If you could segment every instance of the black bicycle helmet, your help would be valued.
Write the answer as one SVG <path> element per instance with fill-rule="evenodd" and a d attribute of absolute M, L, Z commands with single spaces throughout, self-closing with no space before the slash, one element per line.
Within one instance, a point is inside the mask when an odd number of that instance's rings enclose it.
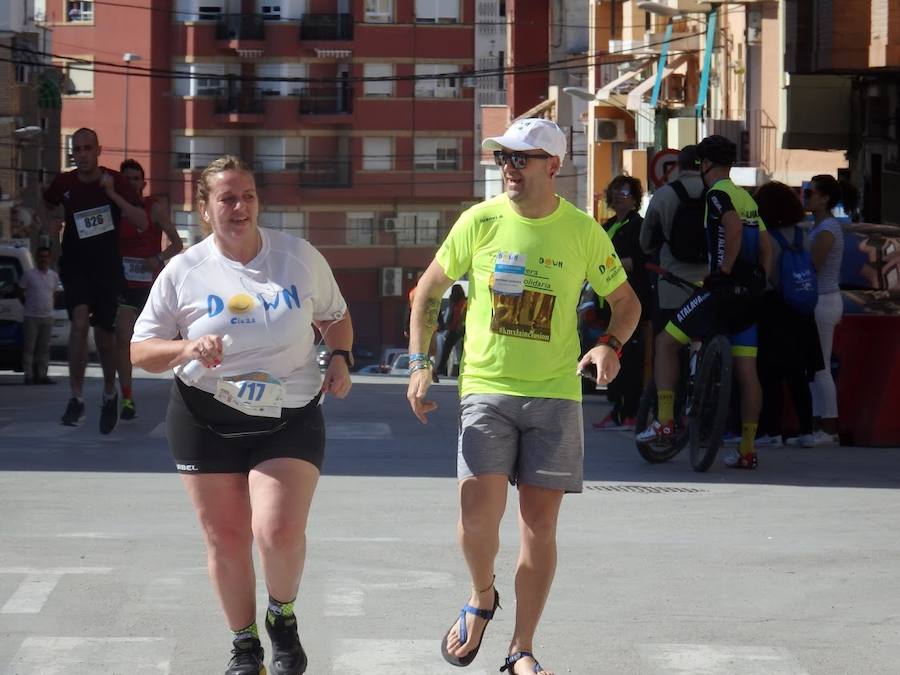
<path fill-rule="evenodd" d="M 721 135 L 712 135 L 705 138 L 698 144 L 697 149 L 698 155 L 700 159 L 704 159 L 709 161 L 716 165 L 729 167 L 733 165 L 736 160 L 737 154 L 737 149 L 735 143 Z"/>

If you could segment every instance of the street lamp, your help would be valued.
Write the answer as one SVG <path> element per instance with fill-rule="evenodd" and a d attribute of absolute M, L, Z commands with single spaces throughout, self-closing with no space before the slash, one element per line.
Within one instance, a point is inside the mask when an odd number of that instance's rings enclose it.
<path fill-rule="evenodd" d="M 23 127 L 14 130 L 14 137 L 22 139 L 28 139 L 33 138 L 41 134 L 43 130 L 40 126 L 31 125 Z"/>
<path fill-rule="evenodd" d="M 122 58 L 125 63 L 125 85 L 124 108 L 124 129 L 123 158 L 127 160 L 128 154 L 128 123 L 129 111 L 128 107 L 129 93 L 129 68 L 131 62 L 141 60 L 140 56 L 136 54 L 128 52 L 123 54 Z"/>

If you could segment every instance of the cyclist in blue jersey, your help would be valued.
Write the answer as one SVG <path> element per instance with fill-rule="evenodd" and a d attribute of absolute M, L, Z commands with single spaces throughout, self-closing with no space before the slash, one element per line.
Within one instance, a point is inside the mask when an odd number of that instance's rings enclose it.
<path fill-rule="evenodd" d="M 674 441 L 676 428 L 674 412 L 675 388 L 679 378 L 678 351 L 692 340 L 718 333 L 729 335 L 741 402 L 742 434 L 740 446 L 725 457 L 726 466 L 753 470 L 758 464 L 754 443 L 762 401 L 762 395 L 756 367 L 757 343 L 756 323 L 772 262 L 772 246 L 755 202 L 749 193 L 732 182 L 728 176 L 736 158 L 736 144 L 721 136 L 714 135 L 706 138 L 698 145 L 702 177 L 708 188 L 706 199 L 706 229 L 709 251 L 709 273 L 702 288 L 689 298 L 657 337 L 655 371 L 658 395 L 658 419 L 636 437 L 638 441 L 662 444 Z"/>

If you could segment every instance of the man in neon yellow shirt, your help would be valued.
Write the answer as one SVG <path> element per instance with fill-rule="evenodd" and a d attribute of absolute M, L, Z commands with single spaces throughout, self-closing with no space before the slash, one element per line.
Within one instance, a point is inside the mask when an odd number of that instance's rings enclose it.
<path fill-rule="evenodd" d="M 610 240 L 594 220 L 555 193 L 555 180 L 566 152 L 566 136 L 555 123 L 541 119 L 526 119 L 515 122 L 502 136 L 484 140 L 483 147 L 493 151 L 506 185 L 506 193 L 473 207 L 461 215 L 419 283 L 411 317 L 409 403 L 422 424 L 437 405 L 426 398 L 431 381 L 431 363 L 425 353 L 445 290 L 464 274 L 469 276 L 469 308 L 459 384 L 461 398 L 458 467 L 461 514 L 458 533 L 472 580 L 472 595 L 441 643 L 444 659 L 460 667 L 475 660 L 486 626 L 500 602 L 494 586 L 494 562 L 499 546 L 499 526 L 506 504 L 508 482 L 518 486 L 522 543 L 516 577 L 516 624 L 503 670 L 515 675 L 550 675 L 532 655 L 533 638 L 552 582 L 556 564 L 556 525 L 563 493 L 582 491 L 583 433 L 579 371 L 595 367 L 597 384 L 606 384 L 618 374 L 620 345 L 629 339 L 639 321 L 640 307 Z M 576 307 L 585 278 L 611 305 L 612 319 L 607 334 L 579 361 Z"/>

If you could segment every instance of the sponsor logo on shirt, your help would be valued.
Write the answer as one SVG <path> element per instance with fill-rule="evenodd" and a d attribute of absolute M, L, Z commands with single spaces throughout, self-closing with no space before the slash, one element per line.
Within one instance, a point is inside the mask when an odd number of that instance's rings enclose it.
<path fill-rule="evenodd" d="M 271 301 L 258 293 L 255 298 L 248 293 L 240 293 L 232 296 L 226 301 L 221 296 L 214 294 L 208 294 L 208 317 L 212 318 L 220 314 L 227 309 L 233 316 L 229 322 L 233 325 L 257 323 L 255 318 L 241 316 L 251 312 L 261 305 L 266 312 L 277 310 L 281 305 L 288 311 L 300 308 L 301 303 L 297 286 L 292 284 L 290 289 L 285 288 L 275 294 Z"/>
<path fill-rule="evenodd" d="M 618 265 L 618 257 L 616 253 L 612 253 L 607 256 L 605 261 L 599 266 L 599 270 L 601 274 L 605 274 L 608 270 L 613 271 Z"/>
<path fill-rule="evenodd" d="M 553 268 L 562 269 L 564 264 L 562 260 L 559 260 L 547 257 L 539 257 L 539 263 L 547 268 Z"/>

